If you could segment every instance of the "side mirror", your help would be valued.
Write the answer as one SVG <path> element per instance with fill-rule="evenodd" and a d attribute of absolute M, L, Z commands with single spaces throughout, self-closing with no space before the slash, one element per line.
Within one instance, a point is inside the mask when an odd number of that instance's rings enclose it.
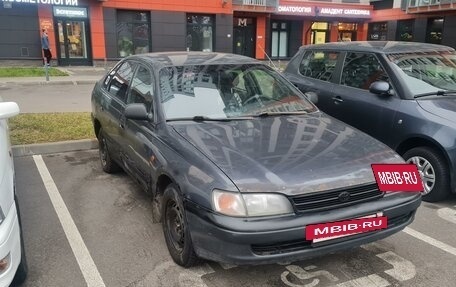
<path fill-rule="evenodd" d="M 6 119 L 14 116 L 18 114 L 20 110 L 16 102 L 0 102 L 0 119 Z"/>
<path fill-rule="evenodd" d="M 318 102 L 318 95 L 314 92 L 310 92 L 312 91 L 308 92 L 304 93 L 304 94 L 307 98 L 310 101 L 314 104 L 317 104 Z"/>
<path fill-rule="evenodd" d="M 146 107 L 144 104 L 136 103 L 132 103 L 134 104 L 128 104 L 125 109 L 124 113 L 126 118 L 128 119 L 137 120 L 148 121 L 152 119 L 152 115 L 151 114 L 147 112 Z"/>
<path fill-rule="evenodd" d="M 388 82 L 382 81 L 375 81 L 370 85 L 369 90 L 371 93 L 379 95 L 387 95 L 385 96 L 391 95 L 390 92 L 390 85 Z"/>

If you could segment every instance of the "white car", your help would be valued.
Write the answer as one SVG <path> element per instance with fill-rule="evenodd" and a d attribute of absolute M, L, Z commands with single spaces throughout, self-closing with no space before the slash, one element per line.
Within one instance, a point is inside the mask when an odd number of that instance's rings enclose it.
<path fill-rule="evenodd" d="M 19 113 L 19 108 L 17 104 L 13 102 L 2 102 L 0 98 L 0 287 L 9 286 L 14 281 L 15 284 L 20 284 L 26 279 L 27 267 L 24 250 L 24 245 L 21 231 L 19 211 L 15 191 L 15 178 L 12 151 L 9 136 L 7 119 Z"/>

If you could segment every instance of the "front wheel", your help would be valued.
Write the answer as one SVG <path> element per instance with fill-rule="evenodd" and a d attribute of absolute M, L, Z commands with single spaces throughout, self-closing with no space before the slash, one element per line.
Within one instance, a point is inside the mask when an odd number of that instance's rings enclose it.
<path fill-rule="evenodd" d="M 424 185 L 423 198 L 424 201 L 435 202 L 445 199 L 450 193 L 450 181 L 449 170 L 445 160 L 441 154 L 432 148 L 426 147 L 418 147 L 408 150 L 402 157 L 409 163 L 416 164 Z"/>
<path fill-rule="evenodd" d="M 102 168 L 104 172 L 109 173 L 114 173 L 120 170 L 120 168 L 112 159 L 109 150 L 106 138 L 104 134 L 104 132 L 102 128 L 101 127 L 98 134 L 99 150 L 99 155 Z"/>
<path fill-rule="evenodd" d="M 195 253 L 189 231 L 182 200 L 177 190 L 177 186 L 171 183 L 165 190 L 162 201 L 162 224 L 166 243 L 170 254 L 176 264 L 185 267 L 190 267 L 198 263 L 199 259 Z"/>

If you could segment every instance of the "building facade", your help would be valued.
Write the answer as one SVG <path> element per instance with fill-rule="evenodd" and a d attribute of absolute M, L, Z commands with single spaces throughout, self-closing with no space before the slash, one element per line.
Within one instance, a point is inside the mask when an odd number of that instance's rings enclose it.
<path fill-rule="evenodd" d="M 301 45 L 334 41 L 367 40 L 369 23 L 373 21 L 374 11 L 368 0 L 316 0 L 312 1 L 298 0 L 137 0 L 0 0 L 0 60 L 32 60 L 41 61 L 42 57 L 40 37 L 42 28 L 47 30 L 54 61 L 61 65 L 94 65 L 108 61 L 116 61 L 128 55 L 150 52 L 171 51 L 211 51 L 235 53 L 261 59 L 290 59 Z"/>
<path fill-rule="evenodd" d="M 372 20 L 369 24 L 367 40 L 387 40 L 406 41 L 423 42 L 446 45 L 456 48 L 456 34 L 451 32 L 456 26 L 456 0 L 384 0 L 372 2 L 374 8 Z"/>

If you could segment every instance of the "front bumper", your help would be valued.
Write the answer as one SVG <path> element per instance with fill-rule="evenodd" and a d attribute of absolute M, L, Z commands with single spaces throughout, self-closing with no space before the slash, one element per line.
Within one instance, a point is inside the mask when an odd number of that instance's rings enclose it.
<path fill-rule="evenodd" d="M 324 254 L 358 246 L 385 238 L 401 230 L 413 221 L 415 213 L 421 202 L 421 195 L 416 193 L 393 193 L 378 200 L 332 210 L 303 215 L 298 215 L 263 218 L 235 218 L 216 214 L 201 208 L 190 202 L 186 202 L 186 214 L 191 237 L 196 254 L 203 258 L 215 261 L 236 264 L 265 264 L 283 261 L 295 261 L 323 255 Z M 355 218 L 376 213 L 380 211 L 388 218 L 388 228 L 382 230 L 349 236 L 315 244 L 305 240 L 305 225 L 329 222 Z"/>

